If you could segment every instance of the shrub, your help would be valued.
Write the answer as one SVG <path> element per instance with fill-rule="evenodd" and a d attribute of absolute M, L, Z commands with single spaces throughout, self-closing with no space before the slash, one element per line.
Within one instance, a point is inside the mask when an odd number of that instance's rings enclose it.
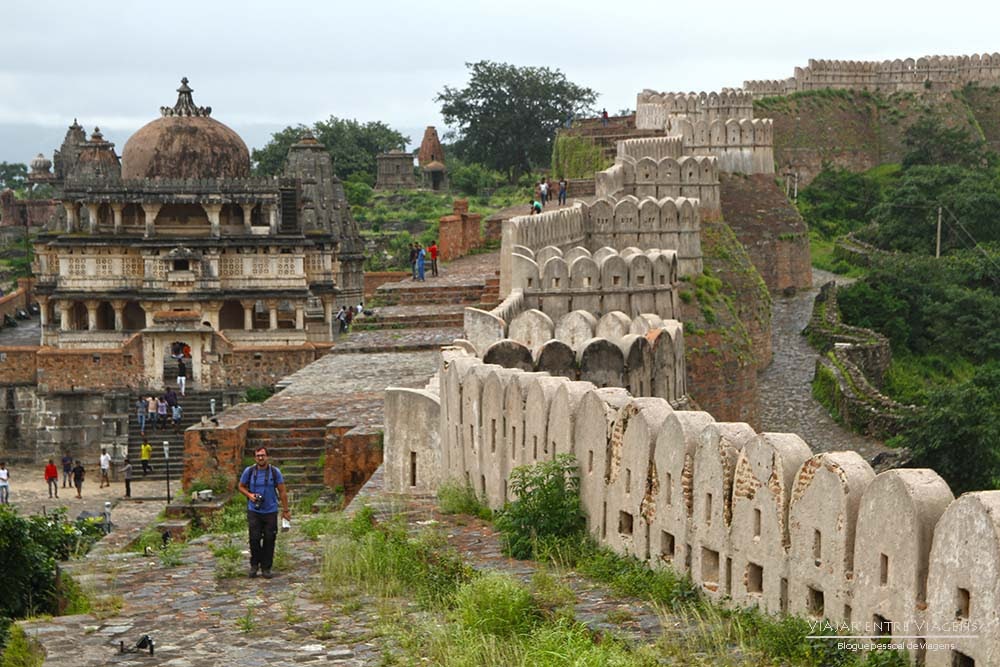
<path fill-rule="evenodd" d="M 505 573 L 489 572 L 464 584 L 456 591 L 454 601 L 454 616 L 461 626 L 468 629 L 503 637 L 527 633 L 539 620 L 539 613 L 529 590 Z"/>
<path fill-rule="evenodd" d="M 515 558 L 526 559 L 533 555 L 536 542 L 541 537 L 569 537 L 581 534 L 585 525 L 585 519 L 580 504 L 577 464 L 573 456 L 568 454 L 559 454 L 554 460 L 515 468 L 510 475 L 509 488 L 512 496 L 516 498 L 497 514 L 495 524 L 501 533 L 504 552 Z"/>
<path fill-rule="evenodd" d="M 274 395 L 274 391 L 273 387 L 250 387 L 245 390 L 244 395 L 244 401 L 250 403 L 260 403 L 265 401 L 269 398 Z"/>
<path fill-rule="evenodd" d="M 488 520 L 492 517 L 492 512 L 477 496 L 471 486 L 450 481 L 440 485 L 437 495 L 439 510 L 445 514 L 465 514 Z"/>

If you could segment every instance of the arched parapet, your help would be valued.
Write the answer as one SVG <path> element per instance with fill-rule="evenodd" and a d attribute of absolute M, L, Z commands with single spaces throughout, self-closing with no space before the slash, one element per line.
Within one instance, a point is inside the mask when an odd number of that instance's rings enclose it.
<path fill-rule="evenodd" d="M 692 509 L 694 520 L 692 524 L 693 572 L 702 574 L 702 588 L 710 597 L 717 599 L 734 594 L 732 589 L 740 584 L 738 573 L 733 573 L 729 533 L 732 516 L 731 502 L 733 479 L 737 458 L 745 443 L 757 435 L 746 423 L 710 423 L 702 430 L 695 447 Z"/>
<path fill-rule="evenodd" d="M 624 312 L 618 311 L 610 311 L 600 318 L 595 329 L 595 337 L 604 338 L 611 340 L 617 340 L 628 334 L 631 326 L 631 319 Z"/>
<path fill-rule="evenodd" d="M 535 360 L 535 370 L 548 373 L 554 377 L 560 377 L 575 381 L 579 373 L 576 360 L 576 353 L 570 345 L 560 340 L 553 339 L 546 342 L 538 349 Z"/>
<path fill-rule="evenodd" d="M 483 361 L 488 364 L 495 364 L 505 368 L 516 368 L 525 371 L 532 371 L 534 366 L 531 350 L 524 344 L 518 341 L 510 339 L 504 339 L 493 344 L 484 352 Z"/>
<path fill-rule="evenodd" d="M 584 310 L 575 310 L 559 319 L 555 329 L 555 338 L 574 349 L 596 335 L 598 320 L 592 313 Z"/>
<path fill-rule="evenodd" d="M 626 260 L 628 272 L 628 287 L 630 291 L 629 308 L 628 313 L 633 316 L 643 312 L 654 312 L 656 307 L 656 290 L 660 287 L 656 285 L 652 261 L 645 253 L 631 255 Z"/>
<path fill-rule="evenodd" d="M 659 479 L 659 491 L 657 495 L 655 516 L 651 524 L 651 563 L 660 566 L 670 566 L 676 571 L 682 573 L 690 572 L 692 557 L 690 518 L 693 489 L 693 456 L 700 431 L 713 421 L 708 413 L 673 411 L 662 423 L 656 437 L 654 463 Z"/>
<path fill-rule="evenodd" d="M 552 245 L 548 245 L 538 250 L 533 259 L 539 267 L 544 267 L 548 260 L 552 258 L 563 258 L 563 252 L 557 247 Z"/>
<path fill-rule="evenodd" d="M 593 338 L 583 344 L 577 353 L 577 360 L 580 370 L 580 380 L 590 382 L 599 387 L 624 387 L 624 358 L 620 348 L 609 340 L 602 338 Z"/>
<path fill-rule="evenodd" d="M 574 247 L 566 251 L 563 256 L 567 264 L 570 265 L 578 258 L 583 257 L 591 258 L 592 256 L 591 252 L 582 246 L 574 246 Z"/>
<path fill-rule="evenodd" d="M 745 442 L 736 462 L 732 500 L 731 548 L 734 574 L 738 583 L 734 587 L 734 597 L 758 606 L 767 613 L 787 612 L 789 608 L 787 563 L 788 533 L 788 510 L 791 491 L 796 473 L 811 454 L 808 446 L 797 436 L 785 434 L 764 434 Z"/>
<path fill-rule="evenodd" d="M 464 466 L 459 479 L 463 479 L 468 486 L 482 493 L 480 461 L 480 451 L 482 443 L 482 390 L 484 382 L 490 373 L 502 367 L 489 363 L 473 364 L 467 367 L 461 377 L 461 397 L 460 442 L 463 450 Z"/>
<path fill-rule="evenodd" d="M 525 464 L 525 455 L 524 451 L 525 443 L 526 403 L 529 381 L 544 374 L 532 372 L 528 373 L 522 372 L 513 376 L 507 385 L 507 389 L 504 399 L 504 437 L 508 451 L 506 455 L 510 469 Z M 511 499 L 509 491 L 507 499 Z"/>
<path fill-rule="evenodd" d="M 553 318 L 558 318 L 570 311 L 570 299 L 569 290 L 571 286 L 568 266 L 562 257 L 551 257 L 544 265 L 542 269 L 541 286 L 541 291 L 538 296 L 540 308 Z"/>
<path fill-rule="evenodd" d="M 805 461 L 796 477 L 789 507 L 789 579 L 790 612 L 804 616 L 809 615 L 838 622 L 851 622 L 847 610 L 852 603 L 850 581 L 853 574 L 855 526 L 862 497 L 875 476 L 870 466 L 856 451 L 819 453 Z"/>
<path fill-rule="evenodd" d="M 653 398 L 634 398 L 619 410 L 609 443 L 606 499 L 609 518 L 613 523 L 608 528 L 605 543 L 619 553 L 634 556 L 646 562 L 651 559 L 652 526 L 656 513 L 656 499 L 659 493 L 659 476 L 652 457 L 661 424 L 673 411 L 664 400 Z"/>
<path fill-rule="evenodd" d="M 551 402 L 560 386 L 566 382 L 562 379 L 540 374 L 527 380 L 525 399 L 525 463 L 529 465 L 542 461 L 548 461 L 554 458 L 554 448 L 547 431 Z"/>
<path fill-rule="evenodd" d="M 591 256 L 580 256 L 569 262 L 569 285 L 572 290 L 596 290 L 600 285 L 600 271 L 597 262 Z"/>
<path fill-rule="evenodd" d="M 512 252 L 518 254 L 522 255 L 530 259 L 535 260 L 535 255 L 534 251 L 530 248 L 524 245 L 516 244 L 512 246 Z"/>
<path fill-rule="evenodd" d="M 612 433 L 618 425 L 616 419 L 618 412 L 632 397 L 623 388 L 596 388 L 588 391 L 580 398 L 575 414 L 573 437 L 574 454 L 580 466 L 580 497 L 587 519 L 589 532 L 595 539 L 603 541 L 610 530 L 614 530 L 616 525 L 608 523 L 618 517 L 610 517 L 605 493 L 607 476 L 609 469 L 608 451 Z"/>
<path fill-rule="evenodd" d="M 651 331 L 661 327 L 663 323 L 662 317 L 654 313 L 641 313 L 632 319 L 628 333 L 640 336 L 644 336 Z"/>
<path fill-rule="evenodd" d="M 925 622 L 923 610 L 927 608 L 927 581 L 931 548 L 935 525 L 955 498 L 947 484 L 934 471 L 927 469 L 895 469 L 877 475 L 862 497 L 855 530 L 852 617 L 853 622 L 868 623 L 879 617 L 894 624 L 886 627 L 916 629 L 919 622 Z"/>
<path fill-rule="evenodd" d="M 590 247 L 611 245 L 615 244 L 614 237 L 614 207 L 611 201 L 605 197 L 597 200 L 589 207 L 587 228 L 591 242 Z"/>
<path fill-rule="evenodd" d="M 651 341 L 653 356 L 653 370 L 651 376 L 651 394 L 663 398 L 673 403 L 679 401 L 686 393 L 683 335 L 683 329 L 676 320 L 664 320 L 659 327 L 647 333 L 645 337 Z"/>
<path fill-rule="evenodd" d="M 511 288 L 515 290 L 530 291 L 537 291 L 539 288 L 539 268 L 536 262 L 532 259 L 516 253 L 511 256 L 512 272 Z"/>
<path fill-rule="evenodd" d="M 662 250 L 652 254 L 651 258 L 653 269 L 653 279 L 656 286 L 654 312 L 666 319 L 673 319 L 679 317 L 679 298 L 676 287 L 678 275 L 676 251 L 671 250 Z"/>
<path fill-rule="evenodd" d="M 600 265 L 607 257 L 618 255 L 618 251 L 609 246 L 603 246 L 593 253 L 593 260 Z"/>
<path fill-rule="evenodd" d="M 634 246 L 629 246 L 622 249 L 619 254 L 622 258 L 627 260 L 631 256 L 639 254 L 643 254 L 643 250 L 638 247 Z"/>
<path fill-rule="evenodd" d="M 649 341 L 643 336 L 629 333 L 616 342 L 622 351 L 625 362 L 625 388 L 629 390 L 632 395 L 638 397 L 647 397 L 652 395 L 653 352 Z"/>
<path fill-rule="evenodd" d="M 445 472 L 440 437 L 440 397 L 433 392 L 417 389 L 389 387 L 385 391 L 384 414 L 384 444 L 385 480 L 387 489 L 396 493 L 430 493 L 436 490 L 444 479 Z"/>
<path fill-rule="evenodd" d="M 616 247 L 626 247 L 638 243 L 638 200 L 632 196 L 627 196 L 617 203 L 614 210 L 614 238 Z"/>
<path fill-rule="evenodd" d="M 616 310 L 627 311 L 629 307 L 629 295 L 627 291 L 628 277 L 627 266 L 624 259 L 618 254 L 606 257 L 598 262 L 601 273 L 602 306 L 601 310 L 607 312 Z"/>
<path fill-rule="evenodd" d="M 462 428 L 463 415 L 462 410 L 462 380 L 466 371 L 479 360 L 475 357 L 467 356 L 453 348 L 443 348 L 442 353 L 443 361 L 439 376 L 439 388 L 441 400 L 440 415 L 440 429 L 441 447 L 443 454 L 442 468 L 449 479 L 465 481 L 465 463 L 464 434 Z"/>
<path fill-rule="evenodd" d="M 655 198 L 649 197 L 640 202 L 639 207 L 639 222 L 638 226 L 639 234 L 638 239 L 641 246 L 646 248 L 658 246 L 660 240 L 661 220 L 660 206 L 658 202 Z"/>
<path fill-rule="evenodd" d="M 511 469 L 509 448 L 507 444 L 504 425 L 506 421 L 505 406 L 506 395 L 509 385 L 520 371 L 504 368 L 494 370 L 487 374 L 483 382 L 481 416 L 483 446 L 480 448 L 479 457 L 480 478 L 474 481 L 474 488 L 484 501 L 492 508 L 502 507 L 507 498 L 507 479 Z"/>
<path fill-rule="evenodd" d="M 960 635 L 947 641 L 955 647 L 951 650 L 928 651 L 925 663 L 930 667 L 945 667 L 953 665 L 1000 665 L 1000 634 L 996 629 L 1000 623 L 1000 491 L 982 491 L 964 494 L 949 505 L 936 525 L 930 555 L 928 582 L 928 602 L 927 621 L 930 628 L 941 628 L 941 634 Z"/>
<path fill-rule="evenodd" d="M 463 351 L 465 353 L 474 356 L 478 356 L 478 351 L 475 346 L 471 341 L 464 339 L 456 339 L 451 342 L 450 347 L 456 348 Z"/>
<path fill-rule="evenodd" d="M 657 171 L 657 161 L 651 157 L 644 157 L 635 162 L 635 195 L 639 197 L 643 197 L 655 195 Z"/>
<path fill-rule="evenodd" d="M 465 337 L 474 347 L 481 356 L 490 345 L 506 337 L 506 323 L 499 313 L 484 311 L 478 308 L 466 307 L 463 312 L 463 327 Z M 499 312 L 505 316 L 520 311 L 512 304 Z M 515 299 L 523 304 L 523 295 L 518 289 L 507 300 Z"/>
<path fill-rule="evenodd" d="M 555 329 L 551 317 L 542 311 L 535 309 L 529 309 L 517 315 L 511 322 L 509 326 L 509 338 L 523 345 L 527 350 L 536 350 L 545 342 L 553 338 Z M 530 367 L 525 369 L 530 370 Z"/>
<path fill-rule="evenodd" d="M 669 189 L 678 189 L 681 183 L 681 175 L 679 158 L 671 158 L 660 159 L 657 164 L 657 177 L 656 181 L 658 188 L 657 197 L 670 196 L 676 196 L 669 193 L 665 195 L 661 190 L 665 187 Z"/>
<path fill-rule="evenodd" d="M 578 409 L 585 395 L 596 388 L 589 382 L 570 381 L 560 383 L 552 400 L 549 412 L 547 431 L 551 450 L 554 456 L 565 454 L 575 455 L 574 442 L 577 414 Z M 586 461 L 578 460 L 581 476 L 584 472 Z"/>

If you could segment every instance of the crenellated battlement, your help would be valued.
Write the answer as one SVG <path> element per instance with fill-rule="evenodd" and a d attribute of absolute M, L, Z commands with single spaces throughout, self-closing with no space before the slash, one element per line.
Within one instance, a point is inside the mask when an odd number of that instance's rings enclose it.
<path fill-rule="evenodd" d="M 747 91 L 736 89 L 724 89 L 720 92 L 683 93 L 657 92 L 647 89 L 637 94 L 636 119 L 636 127 L 642 129 L 662 129 L 669 117 L 681 115 L 708 121 L 734 119 L 753 118 L 753 95 Z"/>
<path fill-rule="evenodd" d="M 959 88 L 970 83 L 994 85 L 1000 82 L 1000 53 L 957 56 L 927 56 L 915 59 L 911 58 L 879 61 L 857 61 L 810 59 L 807 66 L 795 68 L 792 77 L 782 80 L 744 81 L 744 89 L 754 97 L 779 96 L 801 91 L 825 88 L 835 88 L 887 92 L 932 90 L 945 91 Z"/>
<path fill-rule="evenodd" d="M 512 469 L 571 453 L 578 463 L 582 504 L 592 538 L 623 555 L 632 556 L 654 568 L 669 568 L 692 579 L 705 595 L 726 606 L 759 608 L 766 613 L 787 613 L 846 626 L 850 635 L 923 637 L 946 648 L 926 651 L 926 665 L 956 664 L 956 655 L 979 664 L 1000 664 L 1000 631 L 996 619 L 1000 554 L 1000 491 L 970 492 L 956 499 L 942 478 L 930 469 L 898 469 L 878 474 L 855 452 L 812 453 L 808 444 L 792 433 L 757 433 L 746 423 L 717 421 L 706 412 L 673 409 L 666 399 L 633 397 L 626 389 L 484 362 L 460 343 L 444 350 L 441 371 L 424 390 L 389 388 L 386 401 L 386 481 L 390 491 L 428 493 L 448 479 L 468 483 L 489 506 L 499 508 L 508 500 L 508 480 Z M 592 339 L 594 358 L 618 360 L 612 340 Z"/>

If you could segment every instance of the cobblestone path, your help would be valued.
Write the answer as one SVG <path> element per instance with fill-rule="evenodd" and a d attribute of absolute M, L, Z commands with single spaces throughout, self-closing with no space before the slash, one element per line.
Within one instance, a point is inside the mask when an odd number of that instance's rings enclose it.
<path fill-rule="evenodd" d="M 870 461 L 873 456 L 888 449 L 876 440 L 856 434 L 842 427 L 832 419 L 826 409 L 812 397 L 811 386 L 817 354 L 801 333 L 808 323 L 819 286 L 836 277 L 831 273 L 813 269 L 813 289 L 800 291 L 792 297 L 775 296 L 772 311 L 772 364 L 758 376 L 758 408 L 763 430 L 769 432 L 787 432 L 799 434 L 815 452 L 854 450 Z"/>
<path fill-rule="evenodd" d="M 111 544 L 101 544 L 84 560 L 70 563 L 65 567 L 83 586 L 121 600 L 121 612 L 102 619 L 88 614 L 41 619 L 22 624 L 26 631 L 41 642 L 47 653 L 46 666 L 71 664 L 77 667 L 160 665 L 175 667 L 241 667 L 331 664 L 372 667 L 384 663 L 394 644 L 379 623 L 387 605 L 366 595 L 325 601 L 313 595 L 322 559 L 323 542 L 310 539 L 296 528 L 280 537 L 291 564 L 272 580 L 217 577 L 215 559 L 210 549 L 231 542 L 245 551 L 245 535 L 203 536 L 188 543 L 177 567 L 165 567 L 158 558 L 119 550 L 127 541 L 127 531 L 119 532 Z M 370 504 L 382 516 L 394 511 L 405 515 L 412 530 L 438 529 L 473 568 L 501 570 L 527 582 L 540 566 L 536 563 L 508 559 L 501 554 L 497 535 L 490 524 L 470 517 L 440 515 L 432 498 L 402 498 L 382 494 L 379 471 L 351 505 Z M 660 614 L 650 605 L 637 599 L 613 595 L 609 590 L 571 572 L 555 573 L 574 592 L 576 617 L 595 630 L 613 633 L 633 642 L 652 643 L 663 631 Z M 130 647 L 143 634 L 150 634 L 156 643 L 155 653 L 119 654 L 120 641 Z M 671 618 L 667 632 L 682 633 L 695 627 L 684 620 Z M 426 620 L 426 612 L 404 603 L 402 613 Z"/>

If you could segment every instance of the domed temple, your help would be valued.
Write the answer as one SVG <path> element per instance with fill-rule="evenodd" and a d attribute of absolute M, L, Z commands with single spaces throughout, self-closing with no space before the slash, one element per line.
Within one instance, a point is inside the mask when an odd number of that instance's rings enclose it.
<path fill-rule="evenodd" d="M 41 350 L 120 353 L 127 348 L 136 372 L 120 378 L 123 386 L 161 387 L 169 377 L 170 351 L 179 341 L 190 348 L 189 386 L 212 389 L 259 383 L 261 379 L 235 375 L 225 364 L 242 350 L 254 350 L 253 359 L 300 350 L 316 349 L 331 340 L 333 317 L 342 305 L 357 304 L 362 296 L 362 244 L 328 152 L 308 132 L 290 148 L 281 177 L 252 177 L 249 149 L 237 133 L 211 116 L 212 108 L 196 106 L 186 78 L 181 80 L 176 105 L 160 108 L 160 116 L 132 134 L 119 157 L 97 127 L 88 138 L 75 120 L 53 159 L 31 164 L 36 177 L 53 183 L 62 207 L 35 242 L 35 296 L 41 308 Z"/>

